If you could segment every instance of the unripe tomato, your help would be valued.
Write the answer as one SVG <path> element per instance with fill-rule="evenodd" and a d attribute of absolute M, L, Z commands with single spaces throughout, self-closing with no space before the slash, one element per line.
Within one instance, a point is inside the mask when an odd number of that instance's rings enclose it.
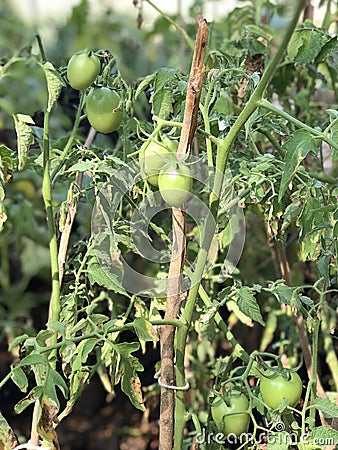
<path fill-rule="evenodd" d="M 171 163 L 163 168 L 159 175 L 158 184 L 161 196 L 170 206 L 178 208 L 182 206 L 186 202 L 190 195 L 192 187 L 192 174 L 190 168 L 186 165 L 180 164 L 176 163 Z"/>
<path fill-rule="evenodd" d="M 149 143 L 147 142 L 142 145 L 139 155 L 140 164 L 146 176 L 149 183 L 154 186 L 158 186 L 158 179 L 160 171 L 163 167 L 169 161 L 175 159 L 175 154 L 167 149 L 166 147 L 154 141 L 150 141 Z"/>
<path fill-rule="evenodd" d="M 290 406 L 293 407 L 299 402 L 302 391 L 302 381 L 298 374 L 289 370 L 285 369 L 282 373 L 268 369 L 265 373 L 260 375 L 260 390 L 264 403 L 270 408 L 274 410 L 280 406 L 284 400 L 288 401 Z"/>
<path fill-rule="evenodd" d="M 86 89 L 94 82 L 98 75 L 100 71 L 100 62 L 97 56 L 96 56 L 91 52 L 83 51 L 73 55 L 70 59 L 68 63 L 67 70 L 67 75 L 70 86 L 77 90 L 82 90 Z"/>
<path fill-rule="evenodd" d="M 219 431 L 225 435 L 234 434 L 239 437 L 243 433 L 247 433 L 249 425 L 250 417 L 248 413 L 249 402 L 245 395 L 238 390 L 234 390 L 227 397 L 229 404 L 228 406 L 223 397 L 217 397 L 211 406 L 211 415 Z"/>
<path fill-rule="evenodd" d="M 115 131 L 119 128 L 122 118 L 122 112 L 119 108 L 121 100 L 117 92 L 106 87 L 94 87 L 89 92 L 86 99 L 86 109 L 87 117 L 92 127 L 97 131 L 103 133 L 109 133 Z"/>

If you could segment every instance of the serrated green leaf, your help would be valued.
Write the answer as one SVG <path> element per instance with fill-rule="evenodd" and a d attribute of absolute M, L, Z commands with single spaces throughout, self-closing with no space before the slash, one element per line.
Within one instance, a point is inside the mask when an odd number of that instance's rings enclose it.
<path fill-rule="evenodd" d="M 321 34 L 314 29 L 311 30 L 307 29 L 305 30 L 299 30 L 294 33 L 289 44 L 288 49 L 288 55 L 290 59 L 299 64 L 305 65 L 310 63 L 314 61 L 318 56 L 321 50 L 322 46 Z"/>
<path fill-rule="evenodd" d="M 310 132 L 303 130 L 297 130 L 292 136 L 284 145 L 283 147 L 285 150 L 285 165 L 282 176 L 278 198 L 279 203 L 280 202 L 289 184 L 292 180 L 295 175 L 298 168 L 301 163 L 307 155 L 311 152 L 315 152 L 317 148 L 315 139 L 312 136 Z"/>
<path fill-rule="evenodd" d="M 297 201 L 292 203 L 288 205 L 283 214 L 283 221 L 281 229 L 282 232 L 286 231 L 289 226 L 293 223 L 295 223 L 297 219 L 300 212 L 300 204 L 298 200 Z"/>
<path fill-rule="evenodd" d="M 150 341 L 157 342 L 159 338 L 158 335 L 153 327 L 150 323 L 150 322 L 143 318 L 143 317 L 139 317 L 135 319 L 133 323 L 134 329 L 139 339 L 143 341 Z"/>
<path fill-rule="evenodd" d="M 123 392 L 129 397 L 132 404 L 138 409 L 145 412 L 144 401 L 142 395 L 141 385 L 140 380 L 136 372 L 145 370 L 137 358 L 131 354 L 139 349 L 139 344 L 135 343 L 122 343 L 120 344 L 114 344 L 114 348 L 120 356 L 121 387 Z"/>
<path fill-rule="evenodd" d="M 52 109 L 60 94 L 62 87 L 65 85 L 62 79 L 53 66 L 50 62 L 46 62 L 42 64 L 43 70 L 47 81 L 48 97 L 47 111 L 50 112 Z"/>
<path fill-rule="evenodd" d="M 9 148 L 5 145 L 1 144 L 0 147 L 0 181 L 4 184 L 8 182 L 11 177 L 11 171 L 13 170 L 14 166 L 14 152 Z"/>
<path fill-rule="evenodd" d="M 34 141 L 33 135 L 33 131 L 30 125 L 34 125 L 35 124 L 33 120 L 29 115 L 20 114 L 16 114 L 13 116 L 14 120 L 16 133 L 17 137 L 18 159 L 19 159 L 18 170 L 22 171 L 26 164 L 28 155 L 29 149 L 31 145 Z"/>
<path fill-rule="evenodd" d="M 10 352 L 16 347 L 22 344 L 29 336 L 26 334 L 22 334 L 24 335 L 20 335 L 14 338 L 12 342 L 10 344 L 8 349 Z"/>
<path fill-rule="evenodd" d="M 338 443 L 338 431 L 331 428 L 329 428 L 325 426 L 321 426 L 314 428 L 311 433 L 311 439 L 316 442 L 320 442 L 327 446 L 332 445 L 337 445 Z"/>
<path fill-rule="evenodd" d="M 32 353 L 22 359 L 20 363 L 21 366 L 27 366 L 41 364 L 46 365 L 46 360 L 41 354 L 37 353 Z"/>
<path fill-rule="evenodd" d="M 151 86 L 155 79 L 156 75 L 157 74 L 153 73 L 145 77 L 140 83 L 137 88 L 135 92 L 134 99 L 136 100 L 139 95 L 143 92 L 150 86 Z"/>
<path fill-rule="evenodd" d="M 104 270 L 100 264 L 96 262 L 91 262 L 89 265 L 87 270 L 88 274 L 88 278 L 91 284 L 97 283 L 97 284 L 115 292 L 128 296 L 127 292 L 125 290 L 122 286 L 120 277 L 116 274 L 109 272 Z"/>
<path fill-rule="evenodd" d="M 322 47 L 319 53 L 316 58 L 315 63 L 316 65 L 322 62 L 325 62 L 331 54 L 336 53 L 338 49 L 338 37 L 334 36 L 325 43 Z"/>
<path fill-rule="evenodd" d="M 77 348 L 74 342 L 69 340 L 66 340 L 63 344 L 60 349 L 60 354 L 62 358 L 62 362 L 65 363 L 70 363 L 76 353 L 76 350 Z"/>
<path fill-rule="evenodd" d="M 291 305 L 291 300 L 293 296 L 294 289 L 284 284 L 278 284 L 272 292 L 277 298 L 279 302 L 281 302 L 287 305 Z"/>
<path fill-rule="evenodd" d="M 246 286 L 239 288 L 237 302 L 239 308 L 242 312 L 253 320 L 264 326 L 265 324 L 258 305 L 257 301 L 251 290 Z"/>
<path fill-rule="evenodd" d="M 338 417 L 338 408 L 334 403 L 327 399 L 320 398 L 316 398 L 312 405 L 316 407 L 316 409 L 317 409 L 323 413 L 325 417 L 329 417 L 333 418 L 334 417 Z"/>
<path fill-rule="evenodd" d="M 160 118 L 167 119 L 172 110 L 172 99 L 173 83 L 178 73 L 174 69 L 162 68 L 156 74 L 154 86 L 154 91 L 151 97 L 152 109 L 152 113 Z"/>
<path fill-rule="evenodd" d="M 16 366 L 18 367 L 13 368 L 11 374 L 11 378 L 13 382 L 17 385 L 22 392 L 26 392 L 27 390 L 28 384 L 28 380 L 26 375 L 20 366 Z"/>

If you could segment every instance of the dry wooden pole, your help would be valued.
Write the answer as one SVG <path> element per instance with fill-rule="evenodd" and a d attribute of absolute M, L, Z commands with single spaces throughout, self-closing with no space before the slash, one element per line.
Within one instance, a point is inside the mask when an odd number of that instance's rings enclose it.
<path fill-rule="evenodd" d="M 197 33 L 194 54 L 189 79 L 184 118 L 179 145 L 177 152 L 179 157 L 189 153 L 192 141 L 196 131 L 200 97 L 205 73 L 204 61 L 208 39 L 208 26 L 205 19 L 197 17 Z M 172 252 L 168 278 L 165 319 L 177 318 L 184 295 L 181 292 L 181 285 L 185 254 L 185 211 L 179 208 L 172 208 L 172 225 L 173 233 Z M 172 450 L 173 441 L 175 397 L 175 390 L 161 385 L 160 421 L 159 446 L 160 450 Z M 175 386 L 174 353 L 174 341 L 175 329 L 171 326 L 161 326 L 161 380 L 164 385 Z"/>

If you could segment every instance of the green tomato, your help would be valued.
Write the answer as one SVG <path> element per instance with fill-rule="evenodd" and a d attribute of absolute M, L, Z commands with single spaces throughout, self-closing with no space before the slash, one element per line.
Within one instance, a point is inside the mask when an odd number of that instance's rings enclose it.
<path fill-rule="evenodd" d="M 68 63 L 67 70 L 67 76 L 70 86 L 77 90 L 82 90 L 86 89 L 94 82 L 98 75 L 100 71 L 100 62 L 97 56 L 96 56 L 91 52 L 83 51 L 73 55 L 70 59 Z"/>
<path fill-rule="evenodd" d="M 142 145 L 139 155 L 140 164 L 146 176 L 149 183 L 154 186 L 158 186 L 158 182 L 159 174 L 162 168 L 171 160 L 175 160 L 175 154 L 167 148 L 159 143 L 153 141 L 147 142 Z"/>
<path fill-rule="evenodd" d="M 239 391 L 235 390 L 227 397 L 229 404 L 228 406 L 223 397 L 217 397 L 211 406 L 211 415 L 219 431 L 225 435 L 234 434 L 239 437 L 243 433 L 247 433 L 248 431 L 250 416 L 248 412 L 249 403 L 247 397 Z"/>
<path fill-rule="evenodd" d="M 260 376 L 260 390 L 264 403 L 270 408 L 274 410 L 280 406 L 284 400 L 288 401 L 290 406 L 293 407 L 299 402 L 302 391 L 302 381 L 298 374 L 286 369 L 283 372 L 285 379 L 279 371 L 268 370 Z"/>
<path fill-rule="evenodd" d="M 158 184 L 161 196 L 170 206 L 178 208 L 182 206 L 186 202 L 190 195 L 192 187 L 192 174 L 190 168 L 183 164 L 179 164 L 176 162 L 175 164 L 171 163 L 163 168 L 159 175 Z"/>
<path fill-rule="evenodd" d="M 109 133 L 115 131 L 119 128 L 122 118 L 122 112 L 119 106 L 121 101 L 120 97 L 115 91 L 110 89 L 107 87 L 94 87 L 89 92 L 86 99 L 86 109 L 87 117 L 92 127 L 97 131 L 103 133 Z"/>

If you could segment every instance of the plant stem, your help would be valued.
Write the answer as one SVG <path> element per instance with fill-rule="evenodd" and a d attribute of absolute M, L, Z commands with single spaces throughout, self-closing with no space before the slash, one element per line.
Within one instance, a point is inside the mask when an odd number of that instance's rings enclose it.
<path fill-rule="evenodd" d="M 49 243 L 51 267 L 52 283 L 52 290 L 50 304 L 50 316 L 53 321 L 58 321 L 60 310 L 60 287 L 59 282 L 58 253 L 57 242 L 52 201 L 52 191 L 50 173 L 50 153 L 49 130 L 49 121 L 50 115 L 49 111 L 46 111 L 44 121 L 43 150 L 43 170 L 42 193 L 46 211 L 49 237 Z M 51 345 L 55 344 L 57 341 L 57 334 L 55 331 L 50 341 Z"/>
<path fill-rule="evenodd" d="M 78 130 L 81 118 L 81 113 L 83 109 L 85 101 L 85 95 L 83 91 L 81 91 L 80 98 L 79 107 L 78 107 L 73 127 L 71 133 L 65 146 L 61 154 L 58 158 L 57 163 L 52 172 L 51 178 L 54 185 L 58 173 L 68 155 L 68 154 L 71 149 Z"/>
<path fill-rule="evenodd" d="M 318 367 L 318 354 L 319 336 L 320 320 L 317 316 L 314 320 L 313 332 L 312 347 L 312 360 L 311 385 L 311 395 L 310 402 L 312 405 L 316 398 L 317 373 Z M 313 420 L 315 420 L 315 410 L 313 407 L 310 412 L 310 415 Z"/>
<path fill-rule="evenodd" d="M 300 0 L 280 46 L 264 73 L 260 82 L 256 88 L 248 102 L 241 112 L 227 135 L 223 141 L 218 141 L 216 161 L 216 171 L 213 191 L 211 194 L 211 215 L 216 220 L 218 210 L 219 202 L 223 181 L 223 176 L 225 169 L 228 155 L 235 140 L 242 127 L 257 108 L 266 88 L 276 69 L 285 51 L 293 33 L 306 0 Z M 191 324 L 192 316 L 195 306 L 196 299 L 199 289 L 200 280 L 202 279 L 205 265 L 207 261 L 208 251 L 214 234 L 213 230 L 214 226 L 210 226 L 210 220 L 206 220 L 204 226 L 204 236 L 200 250 L 197 259 L 196 266 L 192 281 L 192 284 L 183 313 L 183 317 L 186 322 L 186 326 L 182 327 L 177 331 L 176 354 L 176 381 L 178 386 L 184 385 L 185 381 L 184 366 L 184 360 L 186 340 Z M 183 447 L 183 432 L 185 424 L 184 416 L 185 410 L 185 393 L 179 390 L 176 395 L 176 406 L 175 435 L 174 450 L 181 450 Z"/>
<path fill-rule="evenodd" d="M 250 360 L 250 356 L 242 346 L 238 342 L 235 337 L 229 329 L 219 313 L 217 312 L 214 317 L 214 319 L 219 328 L 224 332 L 225 338 L 229 341 L 233 348 L 233 352 L 240 357 L 245 364 L 248 364 Z M 199 294 L 204 304 L 209 307 L 212 305 L 211 301 L 207 293 L 201 284 L 199 287 Z"/>
<path fill-rule="evenodd" d="M 194 51 L 194 44 L 184 29 L 167 15 L 161 10 L 150 0 L 146 0 L 147 3 L 151 6 L 163 17 L 180 32 L 185 41 L 191 50 Z"/>
<path fill-rule="evenodd" d="M 321 139 L 334 148 L 338 150 L 338 144 L 333 140 L 321 131 L 310 126 L 305 124 L 286 112 L 273 105 L 266 99 L 262 99 L 258 102 L 258 106 L 262 107 L 284 118 L 298 127 L 308 131 L 313 135 Z"/>

